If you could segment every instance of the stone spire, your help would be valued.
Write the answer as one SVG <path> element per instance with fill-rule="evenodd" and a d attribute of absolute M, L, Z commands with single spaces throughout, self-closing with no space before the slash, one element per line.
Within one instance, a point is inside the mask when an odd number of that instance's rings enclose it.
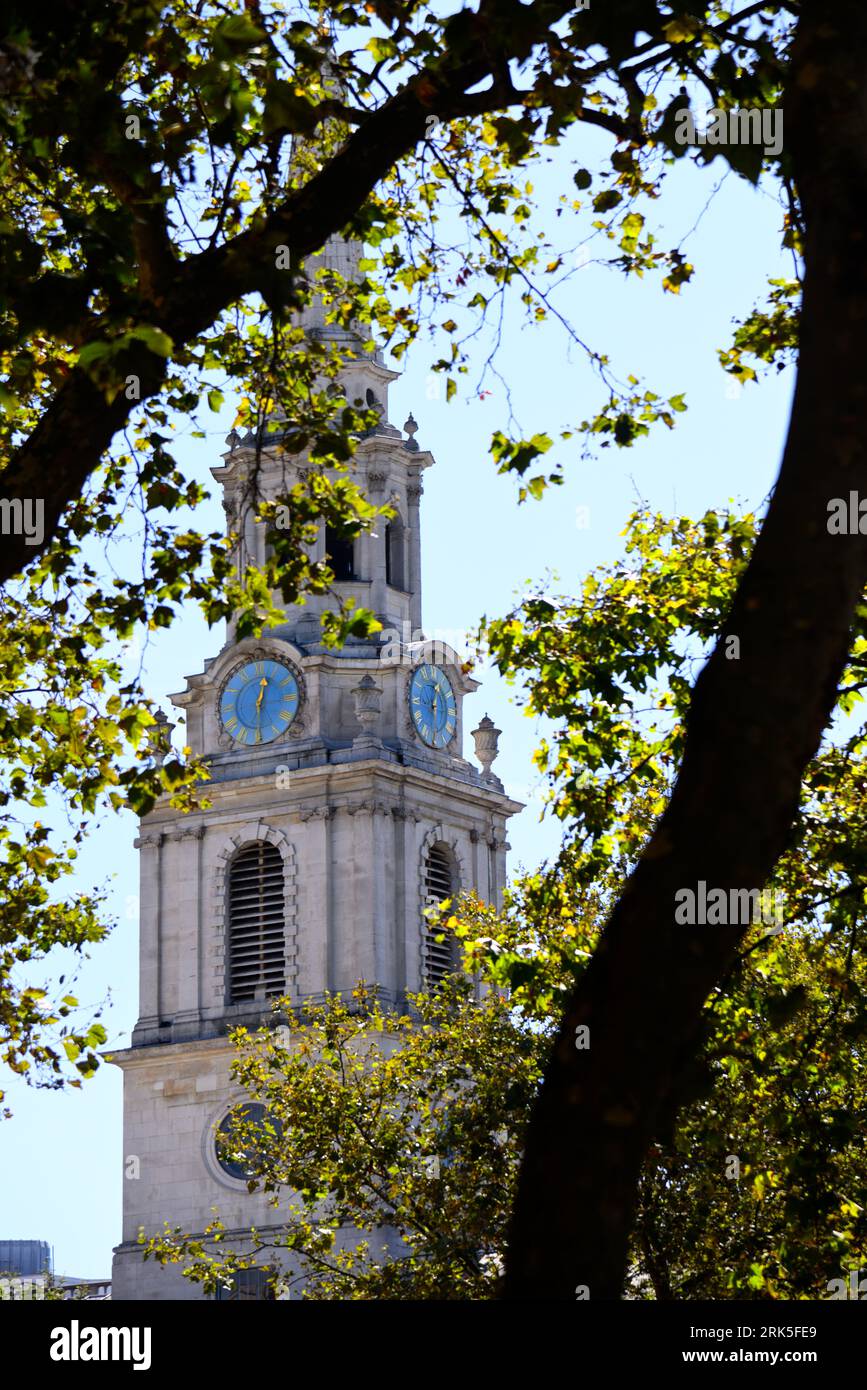
<path fill-rule="evenodd" d="M 349 282 L 358 281 L 362 274 L 359 265 L 364 253 L 363 243 L 334 234 L 320 251 L 308 257 L 302 268 L 312 285 L 321 270 L 333 270 Z M 289 164 L 290 180 L 304 185 L 320 166 L 334 121 L 329 118 L 312 137 L 295 137 Z M 349 342 L 360 339 L 357 331 L 347 330 L 326 322 L 327 306 L 320 295 L 314 293 L 309 304 L 293 318 L 310 336 L 337 342 Z M 322 86 L 328 97 L 344 100 L 347 95 L 340 73 L 330 56 L 326 55 L 321 66 Z"/>

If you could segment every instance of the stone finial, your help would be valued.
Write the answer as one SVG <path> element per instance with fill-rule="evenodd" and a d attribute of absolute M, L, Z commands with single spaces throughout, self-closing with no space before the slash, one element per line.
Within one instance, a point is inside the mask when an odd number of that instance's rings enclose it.
<path fill-rule="evenodd" d="M 170 722 L 162 710 L 158 709 L 154 716 L 155 724 L 148 727 L 146 734 L 148 745 L 148 755 L 154 764 L 159 765 L 163 763 L 171 750 L 171 733 L 174 726 Z"/>
<path fill-rule="evenodd" d="M 230 452 L 233 452 L 240 442 L 241 438 L 237 430 L 233 428 L 226 437 L 225 442 Z"/>
<path fill-rule="evenodd" d="M 377 749 L 382 745 L 374 730 L 380 720 L 382 691 L 369 674 L 364 676 L 352 692 L 355 700 L 355 715 L 363 731 L 353 740 L 353 749 Z"/>
<path fill-rule="evenodd" d="M 486 714 L 472 734 L 475 744 L 475 755 L 482 766 L 482 775 L 487 780 L 491 775 L 491 765 L 498 755 L 498 739 L 502 732 Z"/>
<path fill-rule="evenodd" d="M 420 446 L 415 439 L 414 436 L 418 429 L 418 425 L 411 412 L 403 426 L 403 430 L 409 437 L 405 442 L 404 446 L 407 450 L 414 451 L 418 451 Z"/>

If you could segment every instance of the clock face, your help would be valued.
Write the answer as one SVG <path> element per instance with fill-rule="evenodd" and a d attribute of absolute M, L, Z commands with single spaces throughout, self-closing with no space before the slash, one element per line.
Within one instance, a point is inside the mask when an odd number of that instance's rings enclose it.
<path fill-rule="evenodd" d="M 235 671 L 224 688 L 220 704 L 220 715 L 225 730 L 238 744 L 249 745 L 269 742 L 287 729 L 296 715 L 299 704 L 299 689 L 297 680 L 288 667 L 275 660 L 263 659 L 248 662 Z"/>
<path fill-rule="evenodd" d="M 414 672 L 409 689 L 410 712 L 414 727 L 424 741 L 432 747 L 442 748 L 450 742 L 456 732 L 456 701 L 448 678 L 438 667 L 425 663 Z"/>

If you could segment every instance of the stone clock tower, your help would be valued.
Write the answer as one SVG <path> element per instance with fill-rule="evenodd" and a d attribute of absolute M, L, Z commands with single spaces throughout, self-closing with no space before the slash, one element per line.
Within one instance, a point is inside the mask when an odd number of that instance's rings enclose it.
<path fill-rule="evenodd" d="M 346 396 L 379 408 L 380 425 L 359 443 L 351 475 L 373 503 L 390 503 L 396 515 L 349 546 L 321 531 L 313 554 L 330 556 L 337 592 L 376 612 L 384 632 L 331 651 L 322 645 L 319 618 L 334 596 L 314 596 L 261 638 L 238 641 L 230 627 L 226 645 L 172 700 L 186 715 L 185 742 L 210 762 L 209 810 L 183 816 L 162 803 L 142 820 L 140 839 L 140 1013 L 129 1048 L 112 1056 L 124 1073 L 124 1200 L 122 1242 L 114 1252 L 113 1297 L 117 1299 L 202 1298 L 177 1268 L 142 1262 L 136 1236 L 161 1230 L 165 1222 L 201 1233 L 217 1210 L 230 1233 L 273 1226 L 278 1215 L 260 1194 L 248 1195 L 243 1176 L 218 1160 L 214 1136 L 229 1107 L 244 1097 L 231 1081 L 228 1029 L 267 1020 L 270 999 L 285 994 L 296 1008 L 329 992 L 350 992 L 361 978 L 399 1007 L 408 992 L 434 985 L 451 966 L 450 948 L 432 935 L 423 911 L 430 901 L 473 889 L 484 900 L 498 903 L 505 879 L 506 821 L 520 809 L 491 772 L 498 732 L 487 716 L 473 733 L 481 771 L 464 759 L 464 698 L 477 688 L 452 649 L 421 637 L 421 502 L 423 473 L 434 461 L 415 441 L 411 415 L 402 432 L 389 423 L 388 389 L 397 374 L 361 350 L 343 373 Z M 256 440 L 232 434 L 215 477 L 222 486 L 228 524 L 242 536 L 238 564 L 264 560 L 264 534 L 248 504 Z M 283 496 L 305 468 L 304 458 L 287 458 L 274 434 L 266 435 L 258 458 L 258 488 L 265 497 Z M 357 252 L 345 242 L 333 242 L 320 259 L 351 277 Z M 304 314 L 310 335 L 333 336 L 316 301 Z"/>

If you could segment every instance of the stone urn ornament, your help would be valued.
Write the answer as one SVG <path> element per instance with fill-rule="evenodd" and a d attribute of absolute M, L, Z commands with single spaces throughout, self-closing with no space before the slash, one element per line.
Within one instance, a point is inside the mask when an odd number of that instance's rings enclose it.
<path fill-rule="evenodd" d="M 502 731 L 496 727 L 490 717 L 486 714 L 472 734 L 475 744 L 475 755 L 482 767 L 482 776 L 486 781 L 492 777 L 491 769 L 493 761 L 498 757 L 498 741 Z"/>
<path fill-rule="evenodd" d="M 148 757 L 154 765 L 162 765 L 171 751 L 171 734 L 174 727 L 162 710 L 157 709 L 154 716 L 155 724 L 148 727 L 146 731 Z"/>
<path fill-rule="evenodd" d="M 355 702 L 355 715 L 363 730 L 353 741 L 353 749 L 378 749 L 381 745 L 381 740 L 373 733 L 380 720 L 382 691 L 376 684 L 368 673 L 352 691 Z"/>

